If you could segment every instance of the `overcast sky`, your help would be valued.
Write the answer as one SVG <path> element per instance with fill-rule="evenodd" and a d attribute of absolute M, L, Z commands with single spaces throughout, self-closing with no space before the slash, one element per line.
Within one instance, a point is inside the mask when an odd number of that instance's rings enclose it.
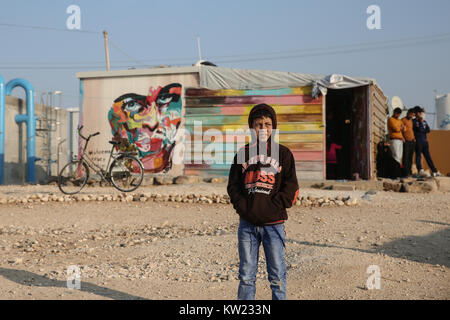
<path fill-rule="evenodd" d="M 81 71 L 105 70 L 105 60 L 102 31 L 107 29 L 112 42 L 110 47 L 111 65 L 113 69 L 159 65 L 192 65 L 198 58 L 196 38 L 200 37 L 203 57 L 224 67 L 273 70 L 319 74 L 339 73 L 348 75 L 375 78 L 388 97 L 399 95 L 406 106 L 423 105 L 429 113 L 434 112 L 434 89 L 440 94 L 450 93 L 450 0 L 418 1 L 370 1 L 360 0 L 284 1 L 249 0 L 207 1 L 200 0 L 142 1 L 138 0 L 118 1 L 86 1 L 82 0 L 60 1 L 43 0 L 37 1 L 14 0 L 2 3 L 0 14 L 0 73 L 6 81 L 19 77 L 29 80 L 38 92 L 62 90 L 63 107 L 78 107 L 78 80 L 74 73 Z M 68 31 L 66 22 L 70 15 L 66 11 L 71 4 L 81 8 L 81 30 L 90 32 Z M 370 5 L 378 5 L 381 11 L 381 29 L 368 30 L 367 21 L 370 15 L 366 11 Z M 21 96 L 21 89 L 15 89 L 14 95 Z M 26 28 L 18 26 L 38 26 L 43 28 Z"/>

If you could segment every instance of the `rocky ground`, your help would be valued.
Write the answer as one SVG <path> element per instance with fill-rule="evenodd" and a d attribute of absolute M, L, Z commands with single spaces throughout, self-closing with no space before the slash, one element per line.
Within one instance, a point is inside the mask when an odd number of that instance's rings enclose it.
<path fill-rule="evenodd" d="M 123 196 L 111 187 L 88 187 L 77 197 L 63 197 L 55 186 L 0 186 L 0 299 L 235 299 L 238 285 L 237 216 L 227 200 L 225 184 L 198 183 L 190 185 L 172 185 L 144 187 L 130 197 Z M 288 211 L 286 258 L 288 269 L 288 299 L 450 299 L 450 193 L 438 191 L 422 194 L 359 190 L 353 191 L 324 190 L 301 188 L 302 199 Z M 257 299 L 271 299 L 265 268 L 264 254 L 261 250 L 257 287 Z M 67 289 L 67 269 L 72 265 L 78 266 L 81 276 L 81 290 Z M 381 274 L 380 289 L 367 290 L 366 284 L 371 274 L 366 272 L 370 265 L 377 265 Z"/>

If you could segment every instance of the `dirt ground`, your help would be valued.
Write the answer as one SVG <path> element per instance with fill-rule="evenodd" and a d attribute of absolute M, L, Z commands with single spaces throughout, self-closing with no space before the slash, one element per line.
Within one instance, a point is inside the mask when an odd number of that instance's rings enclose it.
<path fill-rule="evenodd" d="M 87 202 L 53 203 L 0 204 L 0 299 L 236 299 L 238 285 L 237 216 L 230 204 L 206 204 L 139 202 Z M 286 254 L 288 269 L 288 299 L 450 299 L 450 193 L 415 194 L 375 191 L 373 196 L 363 198 L 365 191 L 342 191 L 301 189 L 301 195 L 334 197 L 338 195 L 352 196 L 361 202 L 356 206 L 314 208 L 294 207 L 288 210 Z M 174 185 L 140 188 L 142 192 L 177 193 L 226 193 L 226 184 L 204 184 L 194 185 Z M 55 186 L 1 186 L 0 196 L 22 195 L 36 192 L 60 194 Z M 271 295 L 265 267 L 264 255 L 261 247 L 256 299 L 270 299 Z M 81 290 L 67 289 L 67 268 L 72 265 L 78 266 L 81 276 Z M 378 266 L 381 277 L 379 289 L 367 290 L 366 283 L 371 274 L 366 271 L 372 265 Z M 116 193 L 112 187 L 99 188 L 86 188 L 82 193 Z"/>

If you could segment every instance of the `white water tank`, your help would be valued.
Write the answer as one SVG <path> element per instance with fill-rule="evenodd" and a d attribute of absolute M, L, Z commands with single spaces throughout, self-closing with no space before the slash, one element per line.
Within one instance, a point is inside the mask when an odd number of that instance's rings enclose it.
<path fill-rule="evenodd" d="M 450 130 L 450 93 L 445 95 L 439 96 L 436 97 L 436 119 L 437 121 L 436 126 L 438 130 Z"/>

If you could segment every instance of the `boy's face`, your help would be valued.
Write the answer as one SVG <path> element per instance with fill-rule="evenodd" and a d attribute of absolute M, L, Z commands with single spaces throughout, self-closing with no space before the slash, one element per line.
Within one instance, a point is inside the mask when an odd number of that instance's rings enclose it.
<path fill-rule="evenodd" d="M 262 118 L 257 118 L 253 120 L 253 124 L 252 127 L 256 132 L 256 136 L 263 141 L 267 141 L 270 136 L 272 132 L 272 119 L 269 117 L 260 117 Z"/>

